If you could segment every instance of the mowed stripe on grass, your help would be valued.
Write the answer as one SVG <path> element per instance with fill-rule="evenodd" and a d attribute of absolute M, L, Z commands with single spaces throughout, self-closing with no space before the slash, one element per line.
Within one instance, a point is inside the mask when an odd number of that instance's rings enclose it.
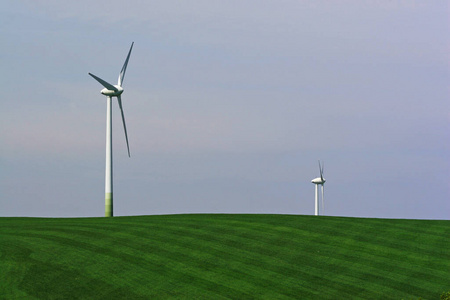
<path fill-rule="evenodd" d="M 202 298 L 215 299 L 228 298 L 241 299 L 252 298 L 281 299 L 296 298 L 409 299 L 413 298 L 438 299 L 442 292 L 450 290 L 450 221 L 364 219 L 284 215 L 203 215 L 142 216 L 105 218 L 48 219 L 42 218 L 0 218 L 0 298 L 43 298 L 88 299 L 117 298 Z"/>

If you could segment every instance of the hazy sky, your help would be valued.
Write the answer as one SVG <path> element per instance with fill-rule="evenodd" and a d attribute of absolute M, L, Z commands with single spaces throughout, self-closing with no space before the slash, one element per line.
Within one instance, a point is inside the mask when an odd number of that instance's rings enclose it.
<path fill-rule="evenodd" d="M 325 161 L 325 215 L 337 216 L 396 218 L 450 219 L 450 18 L 449 1 L 302 1 L 298 0 L 218 1 L 101 1 L 89 0 L 67 1 L 7 1 L 0 6 L 1 63 L 0 156 L 0 216 L 84 217 L 104 215 L 104 189 L 106 97 L 100 94 L 102 86 L 89 76 L 88 71 L 114 84 L 133 40 L 134 45 L 124 82 L 123 102 L 131 153 L 128 157 L 117 101 L 113 105 L 114 201 L 115 215 L 191 213 L 259 213 L 314 214 L 314 186 L 310 181 L 319 175 L 317 160 Z"/>

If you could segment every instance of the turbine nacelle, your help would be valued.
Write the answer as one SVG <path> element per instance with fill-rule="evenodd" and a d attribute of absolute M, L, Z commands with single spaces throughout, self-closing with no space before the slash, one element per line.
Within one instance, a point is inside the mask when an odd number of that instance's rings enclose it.
<path fill-rule="evenodd" d="M 103 95 L 112 97 L 115 96 L 119 96 L 123 93 L 124 89 L 121 87 L 117 85 L 115 85 L 113 86 L 117 89 L 116 90 L 112 90 L 107 88 L 105 88 L 100 91 Z"/>
<path fill-rule="evenodd" d="M 323 184 L 327 181 L 323 178 L 318 177 L 318 178 L 313 179 L 311 182 L 315 184 Z"/>

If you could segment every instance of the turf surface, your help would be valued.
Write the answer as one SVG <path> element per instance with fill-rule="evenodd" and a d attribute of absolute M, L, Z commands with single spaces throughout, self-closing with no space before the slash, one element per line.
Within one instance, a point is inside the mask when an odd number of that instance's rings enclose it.
<path fill-rule="evenodd" d="M 136 216 L 132 217 L 55 219 L 37 218 L 0 218 L 0 298 L 9 299 L 110 299 L 114 298 L 143 299 L 191 298 L 210 299 L 287 299 L 291 298 L 314 299 L 438 299 L 442 293 L 450 290 L 450 221 L 365 219 L 283 215 L 206 215 Z"/>

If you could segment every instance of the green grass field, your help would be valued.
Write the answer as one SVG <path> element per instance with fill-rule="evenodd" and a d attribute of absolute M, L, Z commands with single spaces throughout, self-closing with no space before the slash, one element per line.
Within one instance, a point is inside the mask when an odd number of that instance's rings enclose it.
<path fill-rule="evenodd" d="M 438 299 L 442 293 L 450 290 L 450 221 L 368 219 L 282 215 L 204 215 L 141 216 L 106 218 L 0 218 L 0 299 L 106 299 L 117 298 L 140 299 L 194 298 L 205 299 L 287 299 L 291 298 L 312 299 L 431 299 Z"/>

